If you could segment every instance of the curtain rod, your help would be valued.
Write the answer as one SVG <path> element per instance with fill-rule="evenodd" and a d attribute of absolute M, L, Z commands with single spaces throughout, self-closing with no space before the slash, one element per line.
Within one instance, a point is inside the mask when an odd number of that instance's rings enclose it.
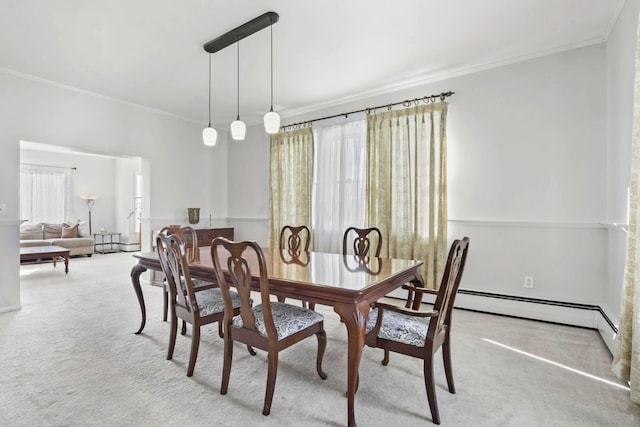
<path fill-rule="evenodd" d="M 24 165 L 37 166 L 54 168 L 67 169 L 75 170 L 78 168 L 74 167 L 66 167 L 51 165 L 36 164 L 30 163 L 22 163 L 21 161 L 20 165 Z"/>
<path fill-rule="evenodd" d="M 438 98 L 442 101 L 447 97 L 451 96 L 456 92 L 448 91 L 435 95 L 431 95 L 418 98 L 391 103 L 374 107 L 366 108 L 319 118 L 313 119 L 291 124 L 284 125 L 280 128 L 284 130 L 290 130 L 312 124 L 313 122 L 325 120 L 343 116 L 346 118 L 350 115 L 365 112 L 368 114 L 372 112 L 375 113 L 376 109 L 386 108 L 390 111 L 392 107 L 402 105 L 409 108 L 412 104 L 417 105 L 421 102 L 428 103 L 435 103 Z"/>

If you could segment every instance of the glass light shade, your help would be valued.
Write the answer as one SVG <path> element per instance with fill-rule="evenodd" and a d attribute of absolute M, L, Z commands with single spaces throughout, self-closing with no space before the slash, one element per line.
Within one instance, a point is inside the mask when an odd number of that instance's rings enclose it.
<path fill-rule="evenodd" d="M 265 114 L 264 119 L 264 124 L 266 132 L 270 134 L 274 134 L 278 132 L 280 127 L 280 116 L 276 112 L 270 111 Z"/>
<path fill-rule="evenodd" d="M 209 126 L 204 129 L 202 133 L 203 139 L 204 144 L 207 146 L 215 146 L 217 139 L 217 132 L 213 127 Z"/>
<path fill-rule="evenodd" d="M 246 127 L 245 123 L 238 119 L 234 121 L 230 125 L 232 137 L 235 140 L 244 140 L 245 138 L 246 131 Z"/>

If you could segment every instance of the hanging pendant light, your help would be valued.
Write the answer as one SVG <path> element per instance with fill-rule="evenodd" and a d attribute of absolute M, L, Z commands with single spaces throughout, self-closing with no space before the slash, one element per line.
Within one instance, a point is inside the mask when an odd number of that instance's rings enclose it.
<path fill-rule="evenodd" d="M 208 101 L 209 121 L 208 126 L 202 131 L 203 141 L 206 146 L 215 146 L 217 139 L 217 132 L 211 125 L 211 54 L 209 54 L 209 88 L 208 97 L 209 103 Z"/>
<path fill-rule="evenodd" d="M 237 42 L 237 116 L 236 120 L 232 122 L 230 127 L 233 140 L 245 140 L 246 127 L 245 123 L 240 120 L 239 113 L 239 86 L 240 88 L 239 79 L 239 42 Z"/>
<path fill-rule="evenodd" d="M 270 26 L 271 38 L 271 98 L 271 102 L 270 111 L 265 114 L 264 119 L 264 124 L 266 132 L 270 134 L 274 134 L 278 132 L 280 127 L 280 117 L 277 113 L 273 111 L 273 21 Z"/>

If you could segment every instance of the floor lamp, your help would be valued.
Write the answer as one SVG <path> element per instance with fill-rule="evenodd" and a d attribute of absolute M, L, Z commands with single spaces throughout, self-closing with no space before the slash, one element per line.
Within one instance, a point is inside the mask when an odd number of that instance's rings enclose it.
<path fill-rule="evenodd" d="M 89 235 L 92 236 L 91 212 L 91 210 L 94 205 L 97 198 L 97 196 L 84 196 L 84 195 L 80 197 L 85 200 L 87 204 L 88 210 L 88 219 L 89 231 Z"/>

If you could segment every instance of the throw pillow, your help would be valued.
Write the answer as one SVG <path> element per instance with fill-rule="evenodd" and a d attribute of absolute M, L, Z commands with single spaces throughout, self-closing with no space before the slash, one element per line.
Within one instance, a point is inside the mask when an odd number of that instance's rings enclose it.
<path fill-rule="evenodd" d="M 88 225 L 86 221 L 82 221 L 78 220 L 77 222 L 72 221 L 68 222 L 65 223 L 66 226 L 71 227 L 75 225 L 78 225 L 78 236 L 76 237 L 89 237 Z"/>
<path fill-rule="evenodd" d="M 62 239 L 63 238 L 77 238 L 78 236 L 78 223 L 71 227 L 63 226 L 61 234 Z"/>
<path fill-rule="evenodd" d="M 43 239 L 43 223 L 32 224 L 28 223 L 24 223 L 20 225 L 20 240 L 26 240 Z"/>
<path fill-rule="evenodd" d="M 46 239 L 57 238 L 61 238 L 62 230 L 62 224 L 44 224 L 43 231 L 45 240 Z"/>

